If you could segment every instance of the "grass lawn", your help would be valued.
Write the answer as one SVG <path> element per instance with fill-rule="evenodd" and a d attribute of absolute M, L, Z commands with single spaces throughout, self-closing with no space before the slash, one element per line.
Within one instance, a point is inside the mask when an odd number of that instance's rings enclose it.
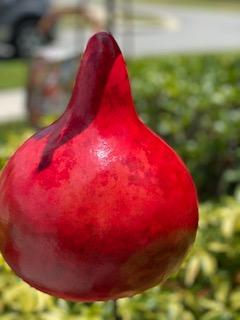
<path fill-rule="evenodd" d="M 176 5 L 180 6 L 181 5 L 187 6 L 213 9 L 230 10 L 240 10 L 240 1 L 236 0 L 200 0 L 202 1 L 196 0 L 147 0 L 149 1 L 143 0 L 137 0 L 140 2 L 144 2 L 157 4 Z"/>
<path fill-rule="evenodd" d="M 27 77 L 27 63 L 21 60 L 0 60 L 0 90 L 3 89 L 10 89 L 22 87 L 25 85 Z"/>

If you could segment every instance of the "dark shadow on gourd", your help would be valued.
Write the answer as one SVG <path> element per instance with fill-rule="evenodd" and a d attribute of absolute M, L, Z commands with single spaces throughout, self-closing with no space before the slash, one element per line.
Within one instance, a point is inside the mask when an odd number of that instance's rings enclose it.
<path fill-rule="evenodd" d="M 39 172 L 44 170 L 50 165 L 55 152 L 57 149 L 82 132 L 90 125 L 98 113 L 109 76 L 116 60 L 121 53 L 117 44 L 111 35 L 103 32 L 92 37 L 88 44 L 86 51 L 83 57 L 70 102 L 64 114 L 53 125 L 34 136 L 37 138 L 41 138 L 47 134 L 49 134 L 47 143 L 42 153 L 41 159 L 37 169 Z"/>

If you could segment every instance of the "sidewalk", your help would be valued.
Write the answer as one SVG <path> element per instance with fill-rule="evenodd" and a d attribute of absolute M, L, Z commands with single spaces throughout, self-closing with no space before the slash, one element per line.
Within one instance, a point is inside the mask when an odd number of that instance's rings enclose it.
<path fill-rule="evenodd" d="M 3 122 L 15 120 L 21 120 L 25 118 L 25 107 L 24 109 L 25 101 L 25 94 L 24 89 L 17 89 L 15 90 L 6 90 L 0 91 L 0 122 Z"/>

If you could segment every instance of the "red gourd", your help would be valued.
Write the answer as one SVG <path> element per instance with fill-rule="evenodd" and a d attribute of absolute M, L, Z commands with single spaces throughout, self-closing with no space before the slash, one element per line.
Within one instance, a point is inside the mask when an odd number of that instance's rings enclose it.
<path fill-rule="evenodd" d="M 112 36 L 106 33 L 99 33 L 91 38 L 83 57 L 71 100 L 64 114 L 54 123 L 36 134 L 24 143 L 12 157 L 3 172 L 0 181 L 0 249 L 5 259 L 16 274 L 32 286 L 51 295 L 75 301 L 90 301 L 114 299 L 133 295 L 161 283 L 178 268 L 195 238 L 198 224 L 198 208 L 196 191 L 191 176 L 178 156 L 167 144 L 140 121 L 135 111 L 125 64 L 119 48 Z"/>

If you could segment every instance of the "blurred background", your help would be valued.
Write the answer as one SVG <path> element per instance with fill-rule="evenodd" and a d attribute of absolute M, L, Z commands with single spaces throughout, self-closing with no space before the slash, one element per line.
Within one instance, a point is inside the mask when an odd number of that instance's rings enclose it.
<path fill-rule="evenodd" d="M 200 227 L 195 246 L 178 274 L 173 276 L 163 285 L 130 299 L 122 299 L 117 303 L 121 320 L 195 320 L 240 320 L 240 98 L 240 0 L 105 0 L 100 1 L 52 0 L 0 0 L 0 170 L 19 145 L 38 129 L 55 119 L 65 108 L 69 98 L 82 51 L 89 36 L 99 30 L 109 30 L 116 37 L 127 59 L 134 97 L 138 112 L 143 120 L 177 150 L 188 166 L 197 184 L 200 202 Z M 32 289 L 13 274 L 0 256 L 0 320 L 80 320 L 117 319 L 112 303 L 76 304 L 53 298 Z"/>

